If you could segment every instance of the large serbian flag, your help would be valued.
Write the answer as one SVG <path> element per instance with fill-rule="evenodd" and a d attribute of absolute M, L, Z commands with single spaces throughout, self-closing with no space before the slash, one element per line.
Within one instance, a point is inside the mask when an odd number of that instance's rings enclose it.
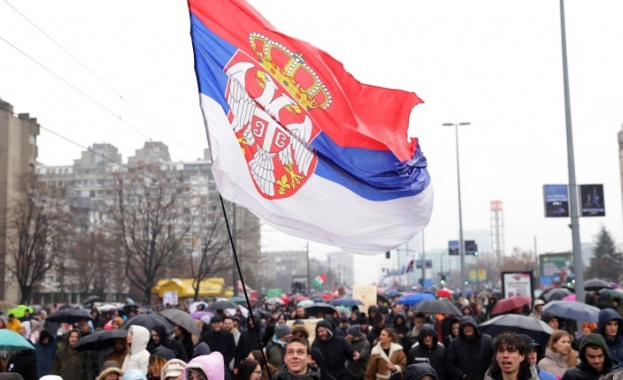
<path fill-rule="evenodd" d="M 406 242 L 427 225 L 432 210 L 433 194 L 425 159 L 416 140 L 407 137 L 409 115 L 413 107 L 422 101 L 413 93 L 362 84 L 345 71 L 342 64 L 323 51 L 307 43 L 287 36 L 279 32 L 244 0 L 189 0 L 191 28 L 201 105 L 206 125 L 213 162 L 213 172 L 219 190 L 223 197 L 247 208 L 277 229 L 302 238 L 339 247 L 350 252 L 375 253 L 394 248 Z"/>

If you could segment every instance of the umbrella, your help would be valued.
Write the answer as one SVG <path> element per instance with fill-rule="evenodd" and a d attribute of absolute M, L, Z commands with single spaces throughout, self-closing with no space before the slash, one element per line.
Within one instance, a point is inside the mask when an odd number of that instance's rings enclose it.
<path fill-rule="evenodd" d="M 109 304 L 106 304 L 99 306 L 98 309 L 100 312 L 108 312 L 117 310 L 121 310 L 121 307 L 117 305 Z"/>
<path fill-rule="evenodd" d="M 297 306 L 308 307 L 308 306 L 312 306 L 316 304 L 317 303 L 311 300 L 303 300 L 299 302 L 298 302 Z M 325 302 L 323 302 L 318 303 L 321 304 Z"/>
<path fill-rule="evenodd" d="M 549 302 L 543 307 L 543 311 L 549 310 L 554 313 L 554 315 L 583 322 L 597 322 L 598 320 L 600 309 L 590 305 L 573 301 L 564 301 L 553 301 Z"/>
<path fill-rule="evenodd" d="M 453 292 L 448 289 L 444 288 L 437 290 L 437 295 L 438 297 L 447 298 L 452 298 L 453 296 Z"/>
<path fill-rule="evenodd" d="M 615 289 L 606 288 L 602 289 L 599 292 L 600 295 L 603 294 L 610 296 L 612 298 L 614 298 L 623 299 L 623 290 L 619 289 Z"/>
<path fill-rule="evenodd" d="M 115 340 L 119 339 L 123 339 L 127 337 L 128 331 L 124 329 L 117 329 L 113 330 L 101 330 L 93 333 L 81 338 L 78 342 L 73 348 L 80 351 L 93 350 L 100 350 L 108 348 L 113 346 Z"/>
<path fill-rule="evenodd" d="M 538 343 L 543 346 L 546 345 L 553 330 L 548 324 L 536 318 L 515 314 L 505 314 L 493 318 L 479 325 L 480 332 L 495 336 L 505 332 L 511 331 L 517 334 L 525 334 L 533 338 Z"/>
<path fill-rule="evenodd" d="M 192 334 L 197 336 L 201 336 L 201 332 L 195 320 L 188 313 L 178 309 L 165 309 L 159 312 L 159 313 L 168 320 L 175 325 L 177 325 L 183 328 Z"/>
<path fill-rule="evenodd" d="M 435 296 L 429 293 L 410 293 L 402 296 L 398 299 L 397 303 L 400 304 L 412 306 L 422 301 L 427 300 L 434 300 Z"/>
<path fill-rule="evenodd" d="M 598 279 L 599 278 L 595 278 L 584 281 L 584 289 L 588 291 L 597 291 L 606 288 L 612 289 L 612 284 L 604 280 Z"/>
<path fill-rule="evenodd" d="M 350 307 L 363 305 L 363 302 L 357 299 L 353 299 L 352 297 L 340 297 L 342 298 L 337 298 L 330 301 L 329 304 L 335 306 L 346 306 Z"/>
<path fill-rule="evenodd" d="M 416 312 L 429 313 L 438 314 L 436 313 L 445 314 L 453 314 L 457 316 L 461 316 L 462 314 L 460 310 L 454 305 L 450 301 L 444 300 L 425 300 L 416 304 L 414 311 Z"/>
<path fill-rule="evenodd" d="M 95 319 L 87 311 L 79 309 L 62 309 L 64 310 L 59 310 L 47 317 L 45 321 L 60 323 L 66 323 L 71 324 L 79 322 L 82 320 L 89 320 L 93 321 Z"/>
<path fill-rule="evenodd" d="M 245 297 L 243 296 L 234 296 L 230 298 L 229 301 L 233 302 L 239 305 L 246 305 L 247 302 Z M 252 304 L 257 303 L 257 299 L 252 297 L 249 297 L 249 300 Z"/>
<path fill-rule="evenodd" d="M 285 304 L 284 300 L 279 297 L 273 297 L 268 299 L 264 302 L 267 304 L 276 304 L 285 305 Z"/>
<path fill-rule="evenodd" d="M 33 309 L 25 305 L 19 305 L 15 307 L 7 310 L 6 311 L 6 315 L 12 314 L 17 318 L 19 319 L 24 317 L 25 313 L 28 310 L 31 314 L 33 311 Z"/>
<path fill-rule="evenodd" d="M 562 301 L 576 301 L 576 295 L 574 294 L 572 294 L 568 296 L 562 298 Z M 557 299 L 556 301 L 558 301 Z M 553 300 L 552 302 L 554 302 Z"/>
<path fill-rule="evenodd" d="M 231 309 L 237 309 L 239 305 L 229 300 L 218 300 L 208 305 L 206 309 L 208 311 L 222 310 Z"/>
<path fill-rule="evenodd" d="M 203 305 L 204 309 L 207 307 L 208 303 L 203 301 L 197 301 L 192 303 L 191 303 L 189 307 L 189 311 L 191 314 L 197 311 L 197 309 L 199 305 Z"/>
<path fill-rule="evenodd" d="M 384 292 L 384 295 L 390 298 L 393 298 L 401 295 L 401 292 L 395 289 L 389 289 Z"/>
<path fill-rule="evenodd" d="M 137 315 L 131 318 L 124 323 L 121 328 L 127 330 L 133 325 L 143 326 L 149 330 L 152 330 L 155 326 L 160 325 L 165 327 L 167 333 L 173 333 L 173 325 L 165 318 L 159 314 L 152 313 L 150 314 L 143 314 Z"/>
<path fill-rule="evenodd" d="M 290 302 L 294 302 L 297 303 L 303 300 L 309 300 L 309 298 L 303 295 L 297 294 L 295 295 L 291 295 L 293 296 L 289 297 Z"/>
<path fill-rule="evenodd" d="M 14 351 L 27 350 L 35 350 L 34 346 L 27 340 L 21 335 L 11 330 L 7 329 L 0 329 L 0 350 Z"/>
<path fill-rule="evenodd" d="M 499 300 L 491 311 L 491 315 L 501 314 L 531 304 L 531 298 L 526 296 L 518 295 Z"/>
<path fill-rule="evenodd" d="M 560 287 L 562 288 L 551 288 L 546 290 L 541 294 L 540 298 L 547 302 L 554 300 L 561 300 L 565 297 L 575 293 L 571 289 L 564 287 Z"/>
<path fill-rule="evenodd" d="M 207 316 L 211 317 L 210 318 L 214 316 L 214 314 L 213 312 L 205 311 L 196 311 L 190 314 L 190 316 L 194 319 L 199 320 L 203 318 L 201 317 Z"/>
<path fill-rule="evenodd" d="M 491 292 L 484 290 L 477 294 L 477 298 L 480 299 L 486 300 L 492 297 L 493 295 Z"/>
<path fill-rule="evenodd" d="M 318 315 L 319 314 L 325 315 L 326 314 L 333 314 L 337 311 L 332 305 L 325 303 L 314 303 L 312 304 L 304 307 L 306 311 L 309 316 L 314 317 Z"/>

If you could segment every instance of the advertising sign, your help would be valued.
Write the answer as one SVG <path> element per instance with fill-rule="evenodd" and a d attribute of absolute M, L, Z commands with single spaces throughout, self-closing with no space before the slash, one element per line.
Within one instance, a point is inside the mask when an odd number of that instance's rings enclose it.
<path fill-rule="evenodd" d="M 178 292 L 176 291 L 165 291 L 163 294 L 163 305 L 178 305 Z"/>
<path fill-rule="evenodd" d="M 449 240 L 448 243 L 448 255 L 453 256 L 457 255 L 456 256 L 460 255 L 459 250 L 459 241 L 457 240 Z"/>
<path fill-rule="evenodd" d="M 533 294 L 533 290 L 532 281 L 533 275 L 532 271 L 515 271 L 511 272 L 502 272 L 502 289 L 503 297 L 506 298 L 518 295 L 528 296 L 532 298 Z"/>
<path fill-rule="evenodd" d="M 545 217 L 569 217 L 569 201 L 567 185 L 543 185 L 544 200 L 545 208 Z"/>
<path fill-rule="evenodd" d="M 552 283 L 560 283 L 565 282 L 567 277 L 572 273 L 572 268 L 571 268 L 573 257 L 571 253 L 554 253 L 550 254 L 543 254 L 539 256 L 541 284 L 543 286 L 547 286 L 545 282 Z"/>
<path fill-rule="evenodd" d="M 579 187 L 581 210 L 581 216 L 605 216 L 605 211 L 604 192 L 603 185 L 599 184 L 593 184 L 589 185 L 580 185 Z"/>

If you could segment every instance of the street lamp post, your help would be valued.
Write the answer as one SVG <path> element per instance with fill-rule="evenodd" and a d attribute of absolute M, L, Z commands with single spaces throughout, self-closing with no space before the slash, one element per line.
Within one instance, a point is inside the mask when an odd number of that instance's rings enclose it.
<path fill-rule="evenodd" d="M 471 124 L 468 122 L 463 122 L 459 123 L 456 122 L 452 123 L 443 123 L 442 126 L 453 127 L 455 128 L 456 155 L 457 177 L 458 201 L 459 230 L 459 245 L 460 267 L 460 287 L 463 295 L 465 295 L 465 260 L 464 243 L 462 219 L 461 187 L 460 174 L 459 144 L 458 126 L 466 126 Z"/>

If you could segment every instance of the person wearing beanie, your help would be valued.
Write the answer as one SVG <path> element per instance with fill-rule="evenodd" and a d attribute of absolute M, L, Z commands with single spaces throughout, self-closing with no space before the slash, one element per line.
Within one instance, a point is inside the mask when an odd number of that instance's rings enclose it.
<path fill-rule="evenodd" d="M 123 377 L 124 372 L 118 365 L 116 361 L 110 360 L 112 361 L 107 361 L 103 363 L 102 370 L 96 379 L 97 380 L 119 380 Z"/>
<path fill-rule="evenodd" d="M 286 324 L 277 324 L 275 327 L 275 332 L 271 341 L 265 350 L 267 357 L 268 363 L 276 368 L 280 368 L 283 364 L 283 358 L 285 354 L 285 346 L 286 344 L 292 336 L 292 331 L 290 327 Z"/>
<path fill-rule="evenodd" d="M 213 354 L 218 351 L 225 360 L 224 364 L 229 363 L 236 355 L 236 346 L 233 334 L 223 328 L 223 318 L 216 314 L 210 321 L 211 330 L 205 336 L 204 341 L 209 347 Z M 232 379 L 232 373 L 226 365 L 224 368 L 226 379 Z"/>
<path fill-rule="evenodd" d="M 347 331 L 346 340 L 350 348 L 355 352 L 359 352 L 359 360 L 355 361 L 348 361 L 346 364 L 346 369 L 353 380 L 363 380 L 366 371 L 371 348 L 370 344 L 365 335 L 363 335 L 359 325 L 353 325 Z"/>
<path fill-rule="evenodd" d="M 52 370 L 51 374 L 60 376 L 66 379 L 77 380 L 90 380 L 94 378 L 93 371 L 93 362 L 88 351 L 78 351 L 74 349 L 80 338 L 80 332 L 76 329 L 71 329 L 67 335 L 67 340 L 64 346 L 56 351 L 55 357 L 52 366 Z"/>
<path fill-rule="evenodd" d="M 413 364 L 407 366 L 402 380 L 438 380 L 437 374 L 434 368 L 430 364 L 422 362 Z"/>
<path fill-rule="evenodd" d="M 162 325 L 156 325 L 151 329 L 150 334 L 151 339 L 148 345 L 148 350 L 153 353 L 155 349 L 160 347 L 167 348 L 173 351 L 176 358 L 186 362 L 188 361 L 188 354 L 185 348 L 180 341 L 168 337 L 166 332 L 166 328 Z"/>
<path fill-rule="evenodd" d="M 326 362 L 329 372 L 339 380 L 348 379 L 349 376 L 345 366 L 346 360 L 353 361 L 357 361 L 360 357 L 358 352 L 352 350 L 344 338 L 338 335 L 334 335 L 331 324 L 327 320 L 322 320 L 317 323 L 315 332 L 316 337 L 311 348 L 315 347 L 319 348 Z"/>
<path fill-rule="evenodd" d="M 383 314 L 377 311 L 376 312 L 372 319 L 373 324 L 371 329 L 369 333 L 367 334 L 367 338 L 371 345 L 372 346 L 377 345 L 379 337 L 381 332 L 386 326 L 385 322 L 385 318 Z"/>
<path fill-rule="evenodd" d="M 160 379 L 163 380 L 182 380 L 183 378 L 184 371 L 187 365 L 187 363 L 181 360 L 177 359 L 174 359 L 167 361 L 161 370 Z"/>

